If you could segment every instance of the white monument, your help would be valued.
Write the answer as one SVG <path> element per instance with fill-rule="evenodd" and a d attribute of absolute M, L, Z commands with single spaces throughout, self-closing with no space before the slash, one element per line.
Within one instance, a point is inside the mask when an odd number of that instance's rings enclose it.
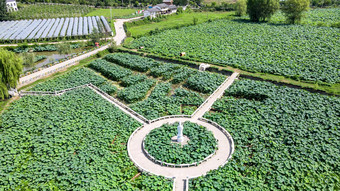
<path fill-rule="evenodd" d="M 180 121 L 179 124 L 177 128 L 178 132 L 177 137 L 177 142 L 181 142 L 179 143 L 183 142 L 184 139 L 183 134 L 183 128 L 184 128 L 181 123 Z"/>

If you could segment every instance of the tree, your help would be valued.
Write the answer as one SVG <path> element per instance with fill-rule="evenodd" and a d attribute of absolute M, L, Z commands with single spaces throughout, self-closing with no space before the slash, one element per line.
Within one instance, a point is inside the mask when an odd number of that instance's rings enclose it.
<path fill-rule="evenodd" d="M 17 56 L 14 52 L 12 52 L 2 49 L 0 49 L 0 99 L 4 99 L 8 97 L 8 89 L 11 88 L 15 88 L 17 85 L 20 75 L 22 72 L 23 67 L 23 63 L 22 58 Z"/>
<path fill-rule="evenodd" d="M 103 37 L 102 33 L 99 32 L 98 29 L 94 28 L 92 32 L 89 36 L 89 37 L 93 43 L 93 45 L 97 42 L 99 43 L 101 38 Z"/>
<path fill-rule="evenodd" d="M 6 2 L 6 0 L 0 0 L 0 21 L 6 20 L 8 16 Z"/>
<path fill-rule="evenodd" d="M 247 4 L 246 0 L 238 0 L 235 5 L 235 9 L 237 17 L 238 16 L 242 16 L 246 14 L 247 8 Z"/>
<path fill-rule="evenodd" d="M 287 22 L 291 24 L 299 23 L 300 22 L 303 15 L 303 12 L 308 10 L 309 6 L 309 0 L 286 0 L 283 4 L 282 8 L 281 8 L 286 17 Z"/>
<path fill-rule="evenodd" d="M 247 11 L 249 15 L 251 21 L 257 22 L 261 21 L 265 21 L 266 19 L 270 19 L 270 18 L 279 8 L 279 1 L 277 0 L 248 0 L 247 3 Z"/>
<path fill-rule="evenodd" d="M 72 49 L 70 45 L 71 44 L 65 43 L 60 43 L 56 45 L 58 53 L 61 54 L 66 54 L 66 55 L 71 53 Z"/>
<path fill-rule="evenodd" d="M 21 53 L 20 56 L 21 56 L 23 61 L 23 65 L 28 66 L 33 66 L 35 62 L 35 55 L 34 53 L 24 52 L 25 53 Z"/>

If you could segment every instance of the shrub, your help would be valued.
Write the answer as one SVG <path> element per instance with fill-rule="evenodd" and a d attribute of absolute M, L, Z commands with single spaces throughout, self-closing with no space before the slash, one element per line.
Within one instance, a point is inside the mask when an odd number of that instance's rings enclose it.
<path fill-rule="evenodd" d="M 242 16 L 246 14 L 247 8 L 247 4 L 246 0 L 238 0 L 235 5 L 235 9 L 237 17 L 238 16 Z"/>
<path fill-rule="evenodd" d="M 287 22 L 291 24 L 299 23 L 300 22 L 303 15 L 303 12 L 308 10 L 309 6 L 309 0 L 288 0 L 284 1 L 282 8 L 281 8 L 286 17 Z"/>
<path fill-rule="evenodd" d="M 270 18 L 279 8 L 279 1 L 277 0 L 248 0 L 247 3 L 247 11 L 249 15 L 251 21 L 257 22 L 261 21 L 265 21 L 266 19 L 270 19 Z"/>

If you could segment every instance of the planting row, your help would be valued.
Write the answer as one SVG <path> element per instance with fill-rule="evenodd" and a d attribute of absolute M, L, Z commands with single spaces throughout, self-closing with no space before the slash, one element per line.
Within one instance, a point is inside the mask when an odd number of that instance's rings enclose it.
<path fill-rule="evenodd" d="M 120 87 L 118 91 L 116 86 L 102 77 L 96 74 L 93 70 L 82 68 L 46 82 L 36 86 L 31 90 L 50 91 L 54 91 L 91 83 L 128 104 L 131 104 L 130 107 L 144 116 L 149 119 L 154 119 L 165 115 L 186 114 L 192 114 L 199 105 L 203 103 L 205 97 L 199 94 L 204 93 L 210 94 L 225 80 L 225 76 L 208 72 L 200 72 L 181 65 L 168 63 L 162 63 L 148 58 L 127 54 L 112 54 L 100 59 L 94 60 L 88 66 L 100 73 L 108 79 L 119 83 Z M 138 70 L 137 64 L 144 65 L 149 67 L 142 70 L 148 72 L 142 73 L 127 68 L 133 68 Z M 109 58 L 115 58 L 115 63 L 108 62 Z"/>

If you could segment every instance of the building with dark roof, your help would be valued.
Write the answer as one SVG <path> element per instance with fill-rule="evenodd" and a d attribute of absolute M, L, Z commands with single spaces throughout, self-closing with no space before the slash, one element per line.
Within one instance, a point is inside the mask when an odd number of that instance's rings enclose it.
<path fill-rule="evenodd" d="M 177 7 L 174 5 L 169 5 L 165 3 L 161 3 L 163 4 L 158 4 L 154 6 L 150 9 L 145 10 L 144 13 L 144 17 L 149 17 L 154 18 L 158 16 L 158 15 L 165 14 L 169 14 L 176 13 L 177 11 Z M 165 0 L 162 2 L 166 1 L 168 0 Z"/>

